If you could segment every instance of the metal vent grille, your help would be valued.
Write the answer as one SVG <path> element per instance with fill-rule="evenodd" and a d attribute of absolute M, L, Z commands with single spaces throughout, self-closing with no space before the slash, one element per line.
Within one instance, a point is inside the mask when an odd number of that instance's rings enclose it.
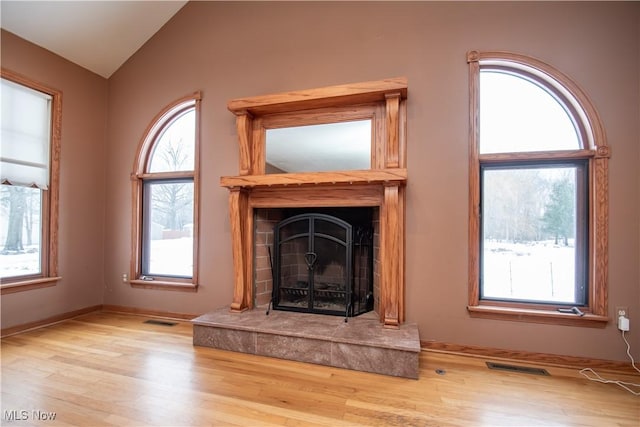
<path fill-rule="evenodd" d="M 545 369 L 514 365 L 497 363 L 491 362 L 486 362 L 487 367 L 490 369 L 506 371 L 510 372 L 523 373 L 535 375 L 550 376 L 550 374 Z"/>
<path fill-rule="evenodd" d="M 144 322 L 144 323 L 162 326 L 174 326 L 178 323 L 160 320 L 150 319 L 145 321 Z"/>

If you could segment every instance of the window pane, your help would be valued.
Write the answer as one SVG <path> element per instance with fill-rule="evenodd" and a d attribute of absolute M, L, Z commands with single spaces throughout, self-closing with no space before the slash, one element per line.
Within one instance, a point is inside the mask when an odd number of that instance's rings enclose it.
<path fill-rule="evenodd" d="M 480 74 L 480 153 L 526 152 L 535 151 L 570 150 L 581 149 L 581 143 L 572 120 L 563 107 L 550 93 L 536 84 L 519 76 L 502 72 L 482 70 Z"/>
<path fill-rule="evenodd" d="M 584 254 L 584 231 L 577 228 L 577 224 L 585 224 L 584 219 L 576 216 L 583 215 L 584 209 L 579 209 L 578 189 L 586 188 L 578 182 L 584 175 L 583 165 L 565 165 L 514 167 L 483 167 L 481 282 L 481 297 L 486 299 L 516 300 L 578 304 L 584 303 L 584 275 L 582 258 Z"/>
<path fill-rule="evenodd" d="M 189 171 L 194 169 L 195 137 L 195 109 L 192 109 L 179 116 L 166 127 L 155 144 L 151 159 L 149 172 Z"/>
<path fill-rule="evenodd" d="M 144 183 L 145 196 L 143 261 L 142 270 L 143 275 L 151 275 L 179 277 L 192 277 L 193 271 L 193 180 L 175 180 L 173 181 L 156 181 Z"/>
<path fill-rule="evenodd" d="M 0 218 L 0 242 L 1 246 L 0 257 L 0 277 L 4 278 L 20 276 L 36 275 L 41 273 L 41 190 L 36 188 L 21 187 L 17 186 L 1 185 L 0 197 L 2 214 Z"/>

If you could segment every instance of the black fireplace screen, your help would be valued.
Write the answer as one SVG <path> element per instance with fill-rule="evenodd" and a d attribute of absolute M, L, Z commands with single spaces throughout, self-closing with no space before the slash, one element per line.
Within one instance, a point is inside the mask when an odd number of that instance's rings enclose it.
<path fill-rule="evenodd" d="M 275 272 L 274 277 L 273 302 L 274 309 L 349 316 L 355 316 L 373 309 L 373 232 L 370 225 L 353 225 L 337 217 L 320 213 L 305 213 L 288 218 L 277 224 L 274 229 Z"/>

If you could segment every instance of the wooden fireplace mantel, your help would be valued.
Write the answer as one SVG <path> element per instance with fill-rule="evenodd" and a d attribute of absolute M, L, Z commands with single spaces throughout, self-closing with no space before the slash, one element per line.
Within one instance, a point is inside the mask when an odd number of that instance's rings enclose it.
<path fill-rule="evenodd" d="M 228 108 L 235 114 L 240 156 L 239 175 L 221 177 L 220 185 L 229 188 L 229 206 L 234 268 L 234 292 L 230 310 L 238 312 L 253 308 L 253 208 L 313 207 L 343 207 L 372 206 L 380 208 L 380 289 L 378 314 L 385 327 L 398 327 L 404 320 L 405 277 L 404 273 L 406 160 L 406 110 L 407 82 L 405 78 L 393 78 L 377 81 L 351 84 L 232 100 L 228 102 Z M 327 123 L 358 119 L 371 118 L 374 129 L 372 141 L 371 170 L 269 174 L 265 174 L 265 129 L 275 123 L 280 127 L 322 122 Z"/>

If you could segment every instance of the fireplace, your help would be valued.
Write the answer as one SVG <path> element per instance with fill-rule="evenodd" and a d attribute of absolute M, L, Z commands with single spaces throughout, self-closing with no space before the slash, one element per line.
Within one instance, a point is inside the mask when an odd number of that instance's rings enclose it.
<path fill-rule="evenodd" d="M 404 321 L 405 276 L 404 271 L 405 208 L 407 175 L 406 164 L 406 108 L 407 86 L 405 77 L 350 84 L 231 100 L 227 106 L 235 114 L 239 146 L 239 176 L 221 176 L 220 184 L 229 189 L 230 228 L 234 268 L 233 298 L 229 310 L 239 314 L 271 300 L 272 287 L 265 302 L 265 257 L 259 257 L 256 248 L 261 234 L 254 232 L 254 211 L 262 209 L 358 208 L 362 207 L 374 209 L 377 214 L 378 234 L 374 274 L 373 308 L 384 328 L 399 328 Z M 318 124 L 342 123 L 351 121 L 368 121 L 371 125 L 370 167 L 343 170 L 304 168 L 288 172 L 283 168 L 277 173 L 267 173 L 267 130 L 302 127 Z M 308 310 L 318 309 L 321 289 L 315 289 L 317 298 L 309 294 L 308 287 L 318 281 L 314 275 L 319 251 L 311 250 L 307 241 L 307 249 L 299 259 L 295 274 L 287 279 L 296 281 L 285 286 L 302 299 L 296 302 L 278 290 L 276 305 L 280 308 Z M 346 300 L 330 311 L 343 312 L 348 315 L 360 312 L 361 308 L 355 308 L 355 301 L 364 298 L 364 306 L 371 306 L 368 282 L 363 293 L 346 285 L 354 279 L 349 277 L 335 283 L 323 277 L 321 285 L 336 292 L 345 292 Z M 324 276 L 337 268 L 329 261 Z M 305 269 L 314 273 L 300 280 Z M 355 269 L 355 261 L 351 258 L 351 270 Z M 307 301 L 302 304 L 306 287 Z"/>
<path fill-rule="evenodd" d="M 272 301 L 274 309 L 344 316 L 345 318 L 358 315 L 372 310 L 374 305 L 373 290 L 373 233 L 371 208 L 353 208 L 352 209 L 304 210 L 295 210 L 287 212 L 287 217 L 275 225 L 274 230 L 273 282 Z"/>
<path fill-rule="evenodd" d="M 227 107 L 236 115 L 239 149 L 239 176 L 221 176 L 220 183 L 229 190 L 230 229 L 234 271 L 232 304 L 194 319 L 194 344 L 234 351 L 412 378 L 418 378 L 420 346 L 416 323 L 405 323 L 404 305 L 405 289 L 405 239 L 407 82 L 405 78 L 390 79 L 230 100 Z M 335 170 L 333 163 L 328 170 L 321 169 L 267 170 L 267 132 L 273 129 L 366 120 L 371 123 L 370 164 L 363 169 Z M 275 296 L 278 310 L 262 310 Z M 278 265 L 273 264 L 277 229 Z M 353 315 L 346 324 L 341 317 L 323 314 Z M 274 277 L 281 279 L 274 295 Z M 294 140 L 290 148 L 300 148 Z"/>

